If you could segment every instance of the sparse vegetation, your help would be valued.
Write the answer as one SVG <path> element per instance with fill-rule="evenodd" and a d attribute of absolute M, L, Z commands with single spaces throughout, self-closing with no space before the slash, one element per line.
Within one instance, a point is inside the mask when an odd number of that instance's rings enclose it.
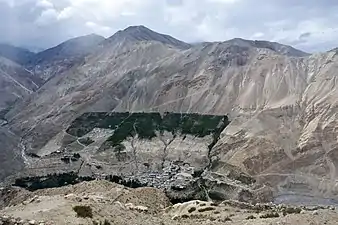
<path fill-rule="evenodd" d="M 95 142 L 90 138 L 88 137 L 86 138 L 80 138 L 78 141 L 82 144 L 87 146 Z"/>
<path fill-rule="evenodd" d="M 14 186 L 16 186 L 24 188 L 30 191 L 33 191 L 46 188 L 50 188 L 61 187 L 66 185 L 75 184 L 79 183 L 83 181 L 90 181 L 95 179 L 92 177 L 82 177 L 78 176 L 78 174 L 74 172 L 68 172 L 70 173 L 65 173 L 59 174 L 55 173 L 44 176 L 25 177 L 17 178 L 15 181 Z"/>
<path fill-rule="evenodd" d="M 188 209 L 188 212 L 191 213 L 195 211 L 196 211 L 196 207 L 192 207 Z"/>
<path fill-rule="evenodd" d="M 297 214 L 301 213 L 301 208 L 287 207 L 288 208 L 283 208 L 282 212 L 285 217 L 287 214 Z"/>
<path fill-rule="evenodd" d="M 181 215 L 181 218 L 184 219 L 188 219 L 189 217 L 189 215 L 185 214 Z"/>
<path fill-rule="evenodd" d="M 275 218 L 279 217 L 279 214 L 276 212 L 270 212 L 268 213 L 267 213 L 263 215 L 260 216 L 260 218 Z"/>
<path fill-rule="evenodd" d="M 111 223 L 106 219 L 105 218 L 104 222 L 93 221 L 93 225 L 111 225 Z"/>
<path fill-rule="evenodd" d="M 233 220 L 229 217 L 224 217 L 226 218 L 219 220 L 222 222 L 228 222 Z"/>
<path fill-rule="evenodd" d="M 162 133 L 165 131 L 172 133 L 173 135 L 180 134 L 184 135 L 187 134 L 193 135 L 199 137 L 203 137 L 209 135 L 213 135 L 214 141 L 210 144 L 210 148 L 216 143 L 221 133 L 229 123 L 227 116 L 204 115 L 196 114 L 165 113 L 163 117 L 158 113 L 119 113 L 115 112 L 110 114 L 104 113 L 87 113 L 76 119 L 72 124 L 67 131 L 70 134 L 75 136 L 82 137 L 96 127 L 97 128 L 115 129 L 114 133 L 108 140 L 108 145 L 114 148 L 117 153 L 123 149 L 122 141 L 129 137 L 137 136 L 142 139 L 153 139 L 156 135 L 155 131 Z"/>
<path fill-rule="evenodd" d="M 249 220 L 256 219 L 256 217 L 252 215 L 249 216 L 245 219 Z"/>
<path fill-rule="evenodd" d="M 14 106 L 17 101 L 17 100 L 13 102 L 9 102 L 7 101 L 6 100 L 5 105 L 7 105 L 9 106 L 5 108 L 0 110 L 0 119 L 1 119 L 5 120 L 6 116 L 6 115 L 9 111 L 13 109 Z"/>
<path fill-rule="evenodd" d="M 89 206 L 74 206 L 73 209 L 77 214 L 78 217 L 85 218 L 92 218 L 93 216 L 92 208 Z"/>
<path fill-rule="evenodd" d="M 206 207 L 198 209 L 198 212 L 202 212 L 211 211 L 215 210 L 215 207 Z"/>

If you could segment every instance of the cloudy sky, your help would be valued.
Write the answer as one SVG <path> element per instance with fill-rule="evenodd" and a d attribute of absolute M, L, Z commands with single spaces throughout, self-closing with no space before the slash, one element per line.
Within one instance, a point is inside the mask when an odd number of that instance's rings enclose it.
<path fill-rule="evenodd" d="M 338 0 L 333 0 L 0 0 L 0 41 L 22 46 L 38 47 L 47 48 L 73 37 L 94 33 L 109 37 L 117 31 L 132 25 L 144 25 L 156 31 L 168 34 L 187 42 L 212 41 L 222 41 L 237 37 L 249 39 L 260 39 L 281 42 L 309 52 L 325 51 L 338 46 Z"/>

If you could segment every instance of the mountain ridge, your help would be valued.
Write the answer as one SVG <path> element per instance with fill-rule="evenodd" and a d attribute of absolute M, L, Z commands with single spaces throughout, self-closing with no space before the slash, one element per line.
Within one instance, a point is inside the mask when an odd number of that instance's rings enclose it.
<path fill-rule="evenodd" d="M 11 45 L 2 43 L 1 45 L 0 43 L 0 56 L 4 57 L 10 60 L 20 64 L 22 65 L 28 62 L 30 58 L 34 57 L 35 53 L 29 51 L 29 50 Z"/>
<path fill-rule="evenodd" d="M 187 49 L 191 47 L 191 45 L 174 38 L 172 36 L 158 33 L 142 25 L 138 25 L 140 26 L 130 26 L 123 30 L 119 30 L 113 35 L 107 39 L 108 43 L 124 40 L 133 41 L 158 41 L 164 44 L 166 44 L 183 49 Z"/>
<path fill-rule="evenodd" d="M 338 58 L 334 52 L 330 52 L 305 56 L 300 52 L 279 44 L 249 41 L 238 39 L 222 42 L 204 43 L 181 49 L 181 44 L 175 47 L 176 41 L 168 41 L 166 37 L 154 35 L 133 37 L 138 33 L 139 28 L 132 27 L 125 33 L 118 33 L 89 55 L 80 64 L 73 66 L 47 81 L 39 90 L 5 115 L 9 122 L 7 127 L 23 139 L 21 143 L 27 152 L 40 155 L 63 150 L 62 140 L 74 140 L 65 133 L 71 123 L 84 113 L 91 112 L 158 112 L 163 113 L 167 112 L 230 115 L 231 122 L 221 135 L 215 146 L 210 152 L 216 173 L 224 173 L 222 165 L 229 163 L 254 177 L 262 184 L 271 184 L 276 194 L 297 193 L 307 192 L 314 195 L 334 197 L 337 192 L 335 184 L 336 143 L 335 134 L 338 125 L 335 121 L 338 95 L 335 72 L 338 65 Z M 70 148 L 78 149 L 78 144 L 75 139 Z M 325 186 L 320 183 L 321 178 L 330 182 Z M 133 33 L 130 40 L 129 32 Z"/>
<path fill-rule="evenodd" d="M 311 55 L 311 54 L 304 52 L 293 47 L 289 45 L 287 45 L 281 44 L 277 42 L 273 42 L 262 40 L 250 40 L 238 38 L 234 38 L 224 42 L 235 43 L 242 42 L 247 43 L 258 48 L 266 48 L 276 52 L 290 56 L 299 57 L 305 57 Z"/>
<path fill-rule="evenodd" d="M 5 109 L 18 100 L 21 100 L 38 89 L 42 83 L 41 79 L 35 76 L 29 71 L 18 64 L 6 58 L 0 56 L 0 86 L 1 88 L 0 107 L 1 110 Z"/>
<path fill-rule="evenodd" d="M 94 34 L 89 34 L 91 35 L 82 36 L 70 39 L 54 47 L 50 48 L 38 53 L 31 57 L 25 66 L 30 70 L 31 70 L 38 76 L 46 80 L 47 80 L 56 75 L 61 73 L 66 70 L 78 63 L 81 63 L 88 54 L 95 50 L 101 42 L 105 40 L 105 38 L 101 36 Z"/>

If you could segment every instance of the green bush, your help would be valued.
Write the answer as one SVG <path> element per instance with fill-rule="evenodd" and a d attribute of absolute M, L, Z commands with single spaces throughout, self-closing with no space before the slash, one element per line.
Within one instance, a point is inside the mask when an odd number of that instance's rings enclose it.
<path fill-rule="evenodd" d="M 107 141 L 108 146 L 116 147 L 129 137 L 133 137 L 137 136 L 142 139 L 148 139 L 150 140 L 156 136 L 156 132 L 169 132 L 175 135 L 192 135 L 198 137 L 204 137 L 208 135 L 213 135 L 214 140 L 209 146 L 211 149 L 218 140 L 221 133 L 229 123 L 227 116 L 206 115 L 202 115 L 194 113 L 190 114 L 178 113 L 171 113 L 167 112 L 161 117 L 160 113 L 121 113 L 117 112 L 109 113 L 86 113 L 75 120 L 67 130 L 68 133 L 75 136 L 81 137 L 96 128 L 114 129 L 114 133 Z M 91 142 L 89 140 L 83 140 L 86 144 Z"/>
<path fill-rule="evenodd" d="M 111 225 L 111 223 L 106 219 L 105 218 L 104 222 L 101 222 L 93 221 L 93 225 Z"/>
<path fill-rule="evenodd" d="M 213 207 L 207 206 L 209 207 L 206 207 L 198 209 L 198 212 L 201 212 L 212 211 L 216 209 Z"/>
<path fill-rule="evenodd" d="M 249 216 L 245 219 L 249 220 L 256 219 L 256 217 L 252 215 Z"/>
<path fill-rule="evenodd" d="M 282 211 L 284 216 L 286 216 L 288 214 L 297 214 L 301 213 L 301 208 L 299 208 L 287 207 L 288 208 L 284 208 Z"/>
<path fill-rule="evenodd" d="M 90 138 L 88 137 L 86 138 L 82 138 L 78 140 L 80 143 L 87 146 L 95 142 Z"/>
<path fill-rule="evenodd" d="M 92 218 L 93 216 L 92 208 L 89 206 L 74 206 L 73 209 L 77 214 L 78 217 L 85 218 Z"/>
<path fill-rule="evenodd" d="M 196 207 L 192 207 L 188 209 L 188 212 L 191 213 L 195 211 L 196 211 Z"/>
<path fill-rule="evenodd" d="M 229 217 L 225 217 L 224 219 L 220 219 L 221 222 L 230 222 L 233 220 Z"/>

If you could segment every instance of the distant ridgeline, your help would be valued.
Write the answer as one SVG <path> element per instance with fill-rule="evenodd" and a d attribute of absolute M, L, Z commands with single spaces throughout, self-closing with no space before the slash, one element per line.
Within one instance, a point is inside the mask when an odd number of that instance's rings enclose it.
<path fill-rule="evenodd" d="M 201 138 L 209 135 L 213 135 L 213 140 L 217 142 L 221 132 L 226 128 L 229 123 L 227 116 L 209 115 L 198 114 L 194 113 L 190 114 L 180 113 L 165 113 L 162 115 L 156 112 L 150 113 L 133 113 L 125 112 L 121 113 L 117 112 L 108 113 L 104 112 L 93 112 L 89 113 L 85 113 L 74 121 L 68 129 L 66 133 L 79 137 L 84 136 L 95 128 L 114 129 L 114 133 L 108 140 L 112 147 L 117 147 L 125 140 L 129 137 L 134 137 L 136 136 L 141 139 L 147 139 L 149 140 L 155 137 L 157 133 L 169 132 L 176 136 L 192 135 Z M 213 145 L 216 143 L 210 143 Z"/>

